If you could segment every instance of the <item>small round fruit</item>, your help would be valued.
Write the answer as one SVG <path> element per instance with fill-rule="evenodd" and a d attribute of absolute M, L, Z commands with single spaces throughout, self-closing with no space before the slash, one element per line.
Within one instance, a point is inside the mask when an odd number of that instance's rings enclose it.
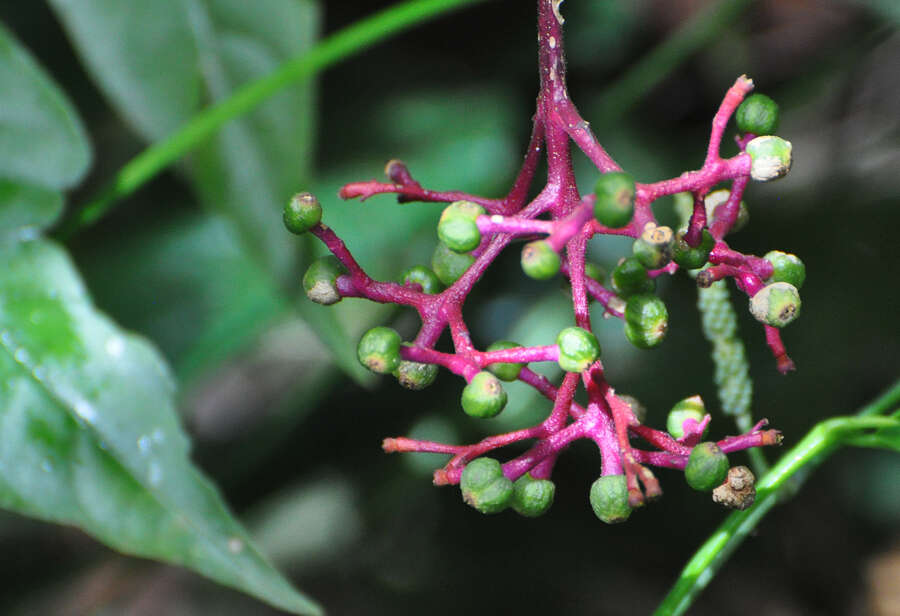
<path fill-rule="evenodd" d="M 685 433 L 683 425 L 685 420 L 691 419 L 697 422 L 701 422 L 706 413 L 705 405 L 702 399 L 699 395 L 695 395 L 677 402 L 670 411 L 667 418 L 667 430 L 672 437 L 676 439 L 682 438 Z"/>
<path fill-rule="evenodd" d="M 461 474 L 460 487 L 464 501 L 471 506 L 482 513 L 489 514 L 499 513 L 507 507 L 512 499 L 514 490 L 512 482 L 503 475 L 502 467 L 498 461 L 491 458 L 482 457 L 468 463 Z"/>
<path fill-rule="evenodd" d="M 396 331 L 388 327 L 380 326 L 368 330 L 361 338 L 357 348 L 357 353 L 360 363 L 370 370 L 380 374 L 388 374 L 397 370 L 401 362 L 400 353 L 401 337 Z"/>
<path fill-rule="evenodd" d="M 647 269 L 658 269 L 666 265 L 671 259 L 674 236 L 672 229 L 666 226 L 654 226 L 644 230 L 640 237 L 634 242 L 632 249 L 634 257 Z"/>
<path fill-rule="evenodd" d="M 417 284 L 421 286 L 424 293 L 429 294 L 436 294 L 443 290 L 443 285 L 437 275 L 430 268 L 420 265 L 416 265 L 405 270 L 401 275 L 400 280 L 401 284 L 405 285 Z"/>
<path fill-rule="evenodd" d="M 622 298 L 626 298 L 634 294 L 647 293 L 652 293 L 655 289 L 655 281 L 648 276 L 647 270 L 636 257 L 627 257 L 620 262 L 614 269 L 611 275 L 611 286 L 614 292 Z"/>
<path fill-rule="evenodd" d="M 546 280 L 552 278 L 560 270 L 560 258 L 557 252 L 555 252 L 546 240 L 536 240 L 525 245 L 522 251 L 521 258 L 521 266 L 526 275 L 537 280 Z"/>
<path fill-rule="evenodd" d="M 608 172 L 600 176 L 596 182 L 594 191 L 596 196 L 594 207 L 594 216 L 596 220 L 606 227 L 619 228 L 626 226 L 632 219 L 634 211 L 635 183 L 633 179 L 629 174 L 622 172 Z"/>
<path fill-rule="evenodd" d="M 562 330 L 558 335 L 556 342 L 559 348 L 558 364 L 564 371 L 580 373 L 588 367 L 600 356 L 601 350 L 599 342 L 593 333 L 579 327 L 569 327 Z"/>
<path fill-rule="evenodd" d="M 751 178 L 758 181 L 768 181 L 780 178 L 789 172 L 792 162 L 792 144 L 788 141 L 775 136 L 754 137 L 746 146 L 746 151 L 751 159 Z"/>
<path fill-rule="evenodd" d="M 773 135 L 777 129 L 779 122 L 779 107 L 771 98 L 763 94 L 757 93 L 746 98 L 737 109 L 735 115 L 736 123 L 740 132 L 758 135 Z"/>
<path fill-rule="evenodd" d="M 776 327 L 785 327 L 799 316 L 801 305 L 801 299 L 795 286 L 785 282 L 775 282 L 764 287 L 750 299 L 750 312 L 757 320 L 765 324 Z"/>
<path fill-rule="evenodd" d="M 702 230 L 700 244 L 695 247 L 691 247 L 685 239 L 683 231 L 679 231 L 676 235 L 673 247 L 673 260 L 681 267 L 685 269 L 697 269 L 705 265 L 715 244 L 715 240 L 707 228 Z"/>
<path fill-rule="evenodd" d="M 625 333 L 627 338 L 631 343 L 639 348 L 646 349 L 652 348 L 658 345 L 664 340 L 668 327 L 668 314 L 664 302 L 656 296 L 651 294 L 641 294 L 630 297 L 626 303 L 625 314 Z"/>
<path fill-rule="evenodd" d="M 718 189 L 707 194 L 704 201 L 707 218 L 710 226 L 715 222 L 717 216 L 717 212 L 728 200 L 731 192 L 727 189 Z M 740 200 L 738 214 L 733 225 L 728 233 L 734 233 L 742 229 L 749 221 L 749 211 L 744 200 Z"/>
<path fill-rule="evenodd" d="M 461 254 L 453 251 L 440 241 L 433 254 L 431 263 L 433 271 L 441 282 L 445 285 L 451 285 L 459 279 L 472 264 L 475 258 L 469 254 Z"/>
<path fill-rule="evenodd" d="M 333 305 L 342 299 L 337 287 L 337 278 L 347 272 L 337 259 L 331 255 L 316 259 L 311 264 L 303 277 L 302 283 L 307 296 L 311 301 L 324 305 Z"/>
<path fill-rule="evenodd" d="M 486 213 L 484 208 L 477 204 L 469 201 L 457 201 L 446 207 L 440 218 L 437 229 L 440 240 L 452 250 L 461 253 L 471 251 L 481 243 L 481 234 L 477 224 L 477 217 Z"/>
<path fill-rule="evenodd" d="M 773 275 L 767 280 L 770 282 L 783 282 L 791 284 L 799 291 L 805 280 L 806 272 L 804 263 L 796 255 L 775 250 L 769 252 L 763 257 L 773 265 Z"/>
<path fill-rule="evenodd" d="M 526 517 L 537 517 L 544 514 L 552 505 L 555 494 L 555 485 L 552 481 L 544 479 L 540 480 L 532 478 L 530 474 L 526 473 L 513 483 L 514 491 L 510 506 L 519 514 Z"/>
<path fill-rule="evenodd" d="M 499 414 L 504 408 L 507 402 L 507 395 L 499 379 L 491 373 L 486 371 L 481 371 L 475 375 L 471 381 L 464 388 L 461 399 L 462 408 L 467 415 L 480 418 L 490 418 Z"/>
<path fill-rule="evenodd" d="M 322 215 L 322 209 L 321 205 L 316 197 L 310 193 L 306 192 L 296 193 L 285 206 L 283 213 L 283 219 L 285 227 L 291 232 L 298 235 L 306 232 L 321 221 Z"/>
<path fill-rule="evenodd" d="M 628 504 L 628 493 L 625 475 L 608 475 L 600 477 L 594 481 L 590 489 L 590 504 L 596 516 L 606 524 L 620 523 L 626 521 L 631 513 L 632 509 Z"/>
<path fill-rule="evenodd" d="M 393 375 L 398 379 L 399 384 L 405 388 L 416 391 L 421 390 L 431 385 L 436 378 L 439 370 L 437 365 L 401 360 Z"/>
<path fill-rule="evenodd" d="M 501 380 L 509 382 L 517 380 L 521 369 L 526 365 L 523 363 L 499 363 L 488 364 L 487 369 Z M 490 345 L 486 350 L 489 352 L 516 348 L 520 348 L 522 345 L 509 341 L 497 341 Z"/>
<path fill-rule="evenodd" d="M 710 491 L 720 485 L 726 478 L 729 467 L 728 458 L 714 442 L 703 442 L 695 446 L 691 452 L 684 472 L 687 483 L 694 489 L 701 491 Z"/>

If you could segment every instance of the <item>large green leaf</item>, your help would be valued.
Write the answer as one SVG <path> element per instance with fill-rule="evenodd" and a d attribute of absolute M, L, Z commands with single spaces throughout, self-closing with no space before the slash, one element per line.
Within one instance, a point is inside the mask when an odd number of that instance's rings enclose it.
<path fill-rule="evenodd" d="M 204 106 L 229 96 L 237 86 L 272 71 L 282 62 L 312 47 L 319 25 L 319 10 L 314 0 L 180 0 L 50 0 L 93 78 L 130 124 L 147 140 L 157 140 L 173 131 Z M 281 280 L 285 279 L 294 264 L 295 251 L 288 235 L 281 228 L 279 213 L 283 203 L 309 180 L 313 138 L 313 92 L 310 83 L 289 86 L 241 120 L 231 123 L 193 156 L 192 177 L 205 204 L 234 221 L 247 247 Z"/>
<path fill-rule="evenodd" d="M 174 387 L 163 361 L 148 343 L 122 330 L 94 309 L 66 253 L 45 239 L 0 244 L 0 486 L 0 504 L 15 511 L 50 521 L 73 524 L 121 551 L 179 564 L 294 613 L 318 613 L 318 607 L 295 590 L 262 556 L 226 508 L 213 486 L 189 461 L 188 440 L 180 428 L 173 404 Z"/>
<path fill-rule="evenodd" d="M 54 223 L 62 211 L 62 197 L 59 190 L 72 185 L 84 175 L 90 161 L 90 147 L 78 116 L 63 94 L 22 46 L 0 24 L 0 237 L 23 232 L 32 233 Z"/>

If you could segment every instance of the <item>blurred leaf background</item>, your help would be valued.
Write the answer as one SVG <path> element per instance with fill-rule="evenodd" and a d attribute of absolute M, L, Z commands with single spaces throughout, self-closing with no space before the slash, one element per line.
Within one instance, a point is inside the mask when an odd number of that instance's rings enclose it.
<path fill-rule="evenodd" d="M 351 300 L 324 310 L 302 299 L 298 276 L 319 247 L 281 231 L 280 206 L 297 189 L 318 193 L 328 221 L 371 274 L 387 279 L 431 256 L 439 205 L 396 204 L 389 196 L 345 204 L 334 196 L 341 183 L 380 176 L 386 160 L 401 157 L 424 186 L 498 195 L 509 186 L 527 140 L 536 85 L 533 5 L 510 1 L 480 4 L 404 34 L 324 73 L 316 83 L 288 88 L 128 199 L 103 220 L 65 243 L 96 306 L 123 327 L 152 340 L 173 369 L 181 420 L 193 442 L 192 457 L 220 489 L 261 549 L 302 589 L 334 614 L 505 613 L 637 614 L 652 610 L 692 550 L 725 514 L 673 474 L 661 473 L 665 497 L 621 526 L 606 527 L 592 517 L 586 490 L 600 469 L 595 449 L 578 444 L 557 464 L 557 503 L 545 518 L 484 517 L 463 505 L 456 490 L 430 486 L 430 472 L 441 456 L 384 456 L 379 447 L 382 437 L 408 434 L 440 440 L 470 440 L 535 421 L 549 405 L 512 386 L 508 411 L 494 421 L 474 422 L 458 411 L 459 381 L 445 374 L 426 392 L 405 392 L 392 379 L 372 380 L 353 364 L 353 347 L 361 330 L 389 321 L 407 336 L 416 332 L 415 315 Z M 739 309 L 756 385 L 754 413 L 770 419 L 792 443 L 818 418 L 854 410 L 896 377 L 900 363 L 900 266 L 895 229 L 900 222 L 899 115 L 900 16 L 892 2 L 755 1 L 715 30 L 716 36 L 627 107 L 610 107 L 608 92 L 636 61 L 704 7 L 704 1 L 568 1 L 566 11 L 571 94 L 609 152 L 641 181 L 659 180 L 701 165 L 710 119 L 727 86 L 742 72 L 782 105 L 781 135 L 795 143 L 795 165 L 788 178 L 747 190 L 752 223 L 731 242 L 743 252 L 795 251 L 807 264 L 803 317 L 784 332 L 799 371 L 785 378 L 777 374 L 758 327 Z M 40 168 L 21 169 L 33 201 L 51 221 L 60 210 L 53 191 L 69 188 L 67 206 L 84 203 L 131 157 L 205 106 L 310 46 L 318 33 L 334 31 L 388 3 L 296 1 L 117 2 L 55 0 L 0 5 L 0 19 L 70 97 L 93 149 L 93 164 L 79 184 L 87 154 L 56 178 Z M 778 613 L 879 613 L 884 572 L 900 571 L 900 462 L 895 454 L 847 450 L 828 462 L 789 505 L 776 509 L 706 591 L 691 613 Z M 121 556 L 77 531 L 4 513 L 0 519 L 4 614 L 260 614 L 272 609 L 180 569 Z M 670 337 L 660 350 L 644 354 L 626 344 L 616 321 L 597 321 L 608 374 L 619 390 L 641 398 L 657 427 L 674 401 L 698 392 L 713 406 L 715 397 L 691 281 L 679 276 L 663 289 L 671 317 Z M 525 280 L 511 250 L 476 288 L 466 314 L 479 346 L 504 337 L 542 344 L 572 318 L 559 286 Z M 594 258 L 611 266 L 628 243 L 594 240 Z M 163 38 L 167 54 L 148 56 L 145 48 Z M 712 424 L 715 435 L 734 431 L 721 415 Z M 591 182 L 591 169 L 579 158 L 580 180 Z M 48 142 L 47 156 L 73 149 Z"/>

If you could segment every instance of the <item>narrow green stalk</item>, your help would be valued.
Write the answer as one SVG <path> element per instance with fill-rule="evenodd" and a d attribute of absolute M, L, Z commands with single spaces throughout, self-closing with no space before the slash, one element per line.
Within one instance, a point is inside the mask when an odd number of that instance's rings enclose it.
<path fill-rule="evenodd" d="M 601 106 L 594 120 L 595 125 L 607 125 L 629 110 L 644 95 L 692 55 L 715 40 L 723 30 L 737 19 L 750 4 L 752 0 L 720 0 L 700 10 L 662 42 L 646 54 L 627 70 L 624 76 L 607 88 L 600 97 Z"/>
<path fill-rule="evenodd" d="M 306 53 L 286 62 L 269 75 L 249 83 L 237 90 L 229 97 L 201 111 L 176 132 L 149 147 L 125 165 L 106 188 L 87 204 L 76 210 L 56 233 L 63 238 L 71 236 L 79 230 L 94 223 L 109 211 L 117 201 L 129 195 L 211 136 L 226 123 L 246 113 L 285 87 L 309 78 L 328 67 L 394 34 L 451 10 L 480 0 L 410 0 L 375 14 L 328 37 Z"/>
<path fill-rule="evenodd" d="M 900 418 L 881 416 L 900 402 L 900 381 L 898 381 L 876 400 L 853 416 L 829 418 L 814 426 L 802 440 L 782 457 L 757 485 L 757 500 L 748 510 L 733 512 L 699 549 L 683 569 L 678 580 L 656 610 L 653 616 L 676 616 L 684 613 L 744 539 L 778 501 L 779 492 L 798 471 L 810 471 L 842 445 L 853 443 L 862 430 L 900 427 Z"/>

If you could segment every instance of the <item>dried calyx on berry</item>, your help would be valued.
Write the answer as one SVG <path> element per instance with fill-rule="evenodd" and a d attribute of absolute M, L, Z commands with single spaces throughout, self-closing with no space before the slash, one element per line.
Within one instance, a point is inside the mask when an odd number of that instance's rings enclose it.
<path fill-rule="evenodd" d="M 557 337 L 556 342 L 559 348 L 559 355 L 558 362 L 561 368 L 568 372 L 581 372 L 589 366 L 600 356 L 601 350 L 600 345 L 593 333 L 579 327 L 569 327 L 562 330 Z"/>
<path fill-rule="evenodd" d="M 792 143 L 776 136 L 763 136 L 751 140 L 746 147 L 746 151 L 751 159 L 751 178 L 758 181 L 770 181 L 784 176 L 789 172 L 792 162 Z"/>
<path fill-rule="evenodd" d="M 633 510 L 628 503 L 628 492 L 625 474 L 601 476 L 594 481 L 590 489 L 589 498 L 591 506 L 597 518 L 607 524 L 620 523 L 626 521 Z"/>
<path fill-rule="evenodd" d="M 747 466 L 736 466 L 730 468 L 723 483 L 714 489 L 712 493 L 713 501 L 727 508 L 742 510 L 746 509 L 752 505 L 756 498 L 755 481 L 755 476 Z"/>
<path fill-rule="evenodd" d="M 633 244 L 632 251 L 635 258 L 647 269 L 659 269 L 671 261 L 674 236 L 672 229 L 667 226 L 657 226 L 653 225 L 645 228 L 641 235 Z"/>
<path fill-rule="evenodd" d="M 615 228 L 625 227 L 632 219 L 634 212 L 635 182 L 629 174 L 622 172 L 608 172 L 599 177 L 594 188 L 596 199 L 593 210 L 595 219 L 606 227 Z"/>
<path fill-rule="evenodd" d="M 311 301 L 324 305 L 331 305 L 341 301 L 341 296 L 337 288 L 337 278 L 347 272 L 334 256 L 329 255 L 315 260 L 309 267 L 304 275 L 302 283 L 307 296 Z"/>

